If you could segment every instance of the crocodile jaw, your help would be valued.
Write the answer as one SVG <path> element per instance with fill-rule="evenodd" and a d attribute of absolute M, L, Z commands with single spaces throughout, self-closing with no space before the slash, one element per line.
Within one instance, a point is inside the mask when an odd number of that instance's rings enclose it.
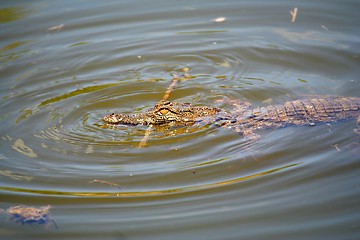
<path fill-rule="evenodd" d="M 116 124 L 135 125 L 139 125 L 137 124 L 145 125 L 149 125 L 153 124 L 153 119 L 146 114 L 117 114 L 113 113 L 104 117 L 103 116 L 103 121 L 104 121 L 109 124 Z"/>

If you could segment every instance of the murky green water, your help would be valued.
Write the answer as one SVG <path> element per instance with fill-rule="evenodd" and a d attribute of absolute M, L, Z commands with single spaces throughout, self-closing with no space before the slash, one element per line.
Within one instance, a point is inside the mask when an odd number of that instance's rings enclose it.
<path fill-rule="evenodd" d="M 170 100 L 228 108 L 226 104 L 216 101 L 226 98 L 251 102 L 255 106 L 283 102 L 303 95 L 327 95 L 360 96 L 360 28 L 359 1 L 147 1 L 1 1 L 0 11 L 0 208 L 5 209 L 18 205 L 39 207 L 51 205 L 50 213 L 57 225 L 20 225 L 5 214 L 0 214 L 0 235 L 2 239 L 273 239 L 360 239 L 360 156 L 359 137 L 353 132 L 355 121 L 312 127 L 293 127 L 260 131 L 260 141 L 250 142 L 229 129 L 210 126 L 152 132 L 145 147 L 137 148 L 146 131 L 146 127 L 119 126 L 114 129 L 105 127 L 100 118 L 112 112 L 135 112 L 151 107 L 162 98 L 172 79 L 171 74 L 187 66 L 193 79 L 177 85 Z M 291 22 L 291 12 L 297 6 L 298 12 L 295 21 Z"/>

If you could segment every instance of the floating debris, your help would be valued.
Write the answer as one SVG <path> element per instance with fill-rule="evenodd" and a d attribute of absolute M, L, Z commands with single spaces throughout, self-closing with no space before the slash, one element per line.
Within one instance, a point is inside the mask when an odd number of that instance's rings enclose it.
<path fill-rule="evenodd" d="M 294 8 L 293 10 L 290 10 L 290 13 L 292 17 L 291 22 L 295 22 L 297 16 L 298 10 L 298 8 Z"/>
<path fill-rule="evenodd" d="M 49 31 L 59 31 L 63 29 L 64 25 L 65 24 L 59 24 L 61 25 L 54 26 L 47 29 Z"/>
<path fill-rule="evenodd" d="M 334 147 L 339 153 L 341 151 L 338 145 L 339 144 L 333 144 L 335 145 L 331 145 L 329 146 Z"/>
<path fill-rule="evenodd" d="M 50 218 L 50 211 L 51 206 L 49 205 L 38 208 L 20 205 L 18 206 L 11 207 L 6 210 L 2 210 L 2 213 L 7 214 L 10 218 L 12 220 L 23 225 L 28 224 L 40 224 L 49 225 L 53 224 L 57 229 L 57 225 L 55 221 Z"/>
<path fill-rule="evenodd" d="M 140 142 L 138 146 L 138 148 L 142 148 L 146 146 L 147 141 L 150 137 L 151 132 L 152 128 L 152 126 L 148 126 L 148 127 L 145 132 L 144 136 Z"/>
<path fill-rule="evenodd" d="M 115 187 L 119 189 L 121 189 L 120 185 L 115 183 L 110 182 L 103 180 L 94 179 L 94 180 L 88 182 L 91 183 L 96 183 L 94 182 L 98 183 L 110 185 L 110 186 Z"/>
<path fill-rule="evenodd" d="M 215 19 L 213 19 L 213 22 L 219 23 L 222 22 L 223 22 L 227 19 L 224 17 L 219 17 Z"/>
<path fill-rule="evenodd" d="M 326 26 L 322 25 L 321 24 L 321 28 L 326 29 L 324 30 L 329 30 Z"/>

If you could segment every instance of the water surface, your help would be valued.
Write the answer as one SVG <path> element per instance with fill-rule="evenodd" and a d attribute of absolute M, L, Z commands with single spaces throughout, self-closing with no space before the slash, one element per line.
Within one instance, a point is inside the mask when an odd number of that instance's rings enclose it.
<path fill-rule="evenodd" d="M 358 239 L 360 235 L 360 170 L 359 137 L 353 131 L 356 121 L 351 121 L 313 127 L 304 126 L 260 131 L 260 141 L 250 141 L 231 130 L 210 125 L 153 131 L 144 148 L 138 147 L 146 132 L 146 127 L 118 126 L 114 128 L 105 127 L 100 118 L 112 112 L 139 112 L 152 106 L 163 97 L 174 73 L 181 73 L 186 66 L 193 80 L 178 83 L 169 100 L 231 109 L 224 99 L 246 101 L 257 107 L 279 103 L 307 95 L 339 95 L 360 97 L 360 26 L 359 3 L 355 1 L 201 1 L 140 1 L 13 1 L 0 3 L 0 199 L 0 209 L 21 205 L 40 207 L 51 205 L 51 217 L 56 221 L 58 229 L 51 225 L 19 225 L 4 214 L 0 214 L 0 236 L 5 239 L 50 239 L 306 239 Z M 296 6 L 299 11 L 293 23 L 290 13 Z"/>

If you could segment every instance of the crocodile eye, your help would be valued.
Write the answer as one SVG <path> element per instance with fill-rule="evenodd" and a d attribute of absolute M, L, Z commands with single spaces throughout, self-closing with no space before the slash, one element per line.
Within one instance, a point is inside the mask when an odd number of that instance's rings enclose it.
<path fill-rule="evenodd" d="M 161 109 L 159 112 L 163 115 L 167 114 L 169 111 L 168 109 Z"/>

